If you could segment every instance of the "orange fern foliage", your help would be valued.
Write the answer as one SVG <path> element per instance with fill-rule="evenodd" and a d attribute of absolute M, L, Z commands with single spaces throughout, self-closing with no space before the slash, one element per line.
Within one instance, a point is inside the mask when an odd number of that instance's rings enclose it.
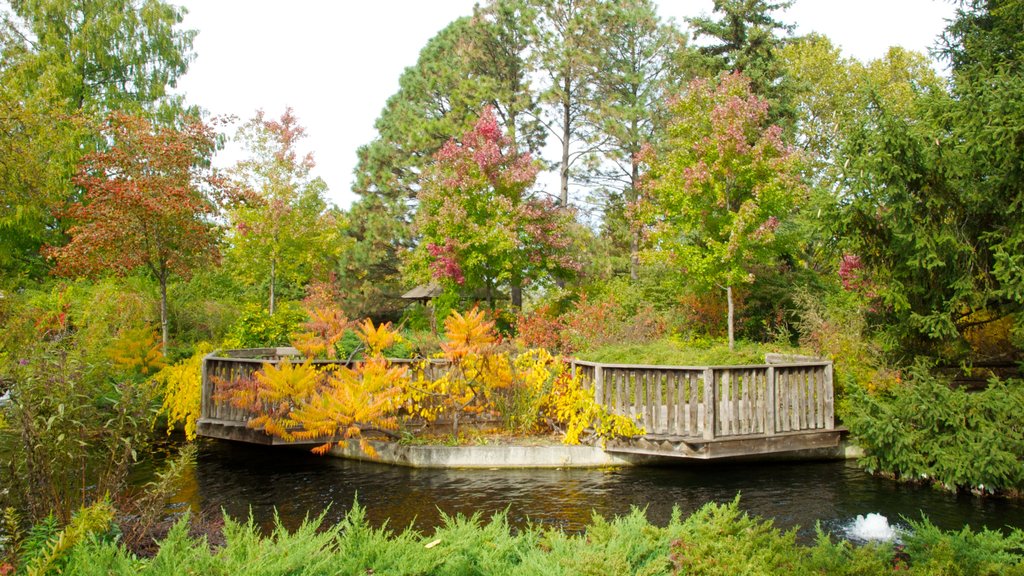
<path fill-rule="evenodd" d="M 294 364 L 286 359 L 276 366 L 267 362 L 252 380 L 240 379 L 229 385 L 218 382 L 223 391 L 214 398 L 218 401 L 229 401 L 233 406 L 259 414 L 249 420 L 247 425 L 288 441 L 301 440 L 325 440 L 313 451 L 319 454 L 327 453 L 335 439 L 359 438 L 364 451 L 371 456 L 375 455 L 372 446 L 361 437 L 364 430 L 394 431 L 399 427 L 397 416 L 403 400 L 402 392 L 408 383 L 408 367 L 395 367 L 380 354 L 382 350 L 396 341 L 398 337 L 389 324 L 375 326 L 368 320 L 360 326 L 359 334 L 371 356 L 351 368 L 340 366 L 324 371 L 318 370 L 308 358 L 303 364 Z"/>
<path fill-rule="evenodd" d="M 494 322 L 486 319 L 483 311 L 475 308 L 463 315 L 454 310 L 444 322 L 447 342 L 440 344 L 446 358 L 454 363 L 462 360 L 471 354 L 479 354 L 488 350 L 497 340 Z"/>
<path fill-rule="evenodd" d="M 293 345 L 306 357 L 325 357 L 329 359 L 335 359 L 337 355 L 335 345 L 343 337 L 344 333 L 352 324 L 341 309 L 335 306 L 318 306 L 306 308 L 310 320 L 303 324 L 303 331 L 293 335 Z"/>
<path fill-rule="evenodd" d="M 293 408 L 308 402 L 316 393 L 323 376 L 308 360 L 302 364 L 293 364 L 285 358 L 277 367 L 268 363 L 264 364 L 262 370 L 256 373 L 255 378 L 256 384 L 255 397 L 239 398 L 252 401 L 260 410 L 260 415 L 249 420 L 247 427 L 261 429 L 270 434 L 289 441 L 296 439 L 294 432 L 304 425 L 293 417 Z"/>
<path fill-rule="evenodd" d="M 372 321 L 367 318 L 358 326 L 357 334 L 366 348 L 366 357 L 370 357 L 381 355 L 383 351 L 401 340 L 401 336 L 393 329 L 391 323 L 387 322 L 375 327 Z"/>
<path fill-rule="evenodd" d="M 214 390 L 211 399 L 216 403 L 221 404 L 225 403 L 233 407 L 249 412 L 259 412 L 262 407 L 258 398 L 259 384 L 254 377 L 236 377 L 232 379 L 225 379 L 218 376 L 211 376 L 211 380 L 214 386 Z"/>
<path fill-rule="evenodd" d="M 295 435 L 301 439 L 336 438 L 347 439 L 357 437 L 361 439 L 361 447 L 370 456 L 377 455 L 371 445 L 361 438 L 363 431 L 370 428 L 386 431 L 392 431 L 398 428 L 397 410 L 400 405 L 404 386 L 408 381 L 408 368 L 392 366 L 384 357 L 376 356 L 358 364 L 355 369 L 341 367 L 328 378 L 325 386 L 307 402 L 293 410 L 291 418 L 303 424 L 303 430 Z M 332 446 L 331 440 L 313 450 L 319 454 L 326 453 Z"/>
<path fill-rule="evenodd" d="M 421 370 L 416 381 L 411 384 L 406 400 L 411 414 L 432 422 L 445 413 L 451 418 L 454 431 L 458 432 L 460 414 L 497 414 L 496 410 L 489 398 L 489 390 L 508 386 L 512 379 L 510 362 L 507 354 L 495 353 L 497 340 L 493 321 L 487 320 L 483 312 L 475 308 L 464 315 L 454 310 L 445 321 L 446 339 L 441 345 L 442 351 L 441 355 L 449 364 L 447 370 L 439 378 L 427 379 Z"/>
<path fill-rule="evenodd" d="M 153 330 L 147 327 L 125 330 L 118 336 L 107 350 L 107 355 L 117 367 L 124 371 L 145 375 L 154 374 L 166 366 L 159 335 Z"/>

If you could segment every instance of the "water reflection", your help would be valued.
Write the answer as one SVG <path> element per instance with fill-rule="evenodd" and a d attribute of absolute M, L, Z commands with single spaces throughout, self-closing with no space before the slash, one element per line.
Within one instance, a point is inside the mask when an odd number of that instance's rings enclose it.
<path fill-rule="evenodd" d="M 314 456 L 304 451 L 262 447 L 209 440 L 203 441 L 195 469 L 183 486 L 177 501 L 197 509 L 216 512 L 221 509 L 239 519 L 251 513 L 258 525 L 271 526 L 275 509 L 289 529 L 328 508 L 328 521 L 338 521 L 349 509 L 356 496 L 373 524 L 400 529 L 410 526 L 425 532 L 440 523 L 442 514 L 489 515 L 507 508 L 510 524 L 519 527 L 532 523 L 578 531 L 590 523 L 593 512 L 609 517 L 625 514 L 634 506 L 646 508 L 649 520 L 660 525 L 667 523 L 676 505 L 686 515 L 708 502 L 729 502 L 739 493 L 743 510 L 773 520 L 780 528 L 802 527 L 801 537 L 810 537 L 817 522 L 832 533 L 842 532 L 842 525 L 858 515 L 879 512 L 894 520 L 903 515 L 917 520 L 923 513 L 942 528 L 1024 526 L 1024 507 L 1019 503 L 951 495 L 925 488 L 908 487 L 868 476 L 848 462 L 785 464 L 707 465 L 597 470 L 419 470 Z"/>

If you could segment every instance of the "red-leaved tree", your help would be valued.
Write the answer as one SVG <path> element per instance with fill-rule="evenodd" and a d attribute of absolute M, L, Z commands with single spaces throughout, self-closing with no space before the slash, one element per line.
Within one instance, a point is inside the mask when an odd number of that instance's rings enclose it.
<path fill-rule="evenodd" d="M 428 275 L 450 286 L 457 285 L 468 291 L 483 291 L 490 300 L 493 291 L 508 288 L 513 305 L 521 306 L 522 286 L 528 283 L 542 283 L 556 277 L 567 277 L 579 268 L 572 255 L 570 229 L 574 223 L 573 213 L 550 200 L 536 197 L 530 192 L 540 166 L 528 154 L 519 152 L 511 139 L 503 133 L 492 108 L 486 107 L 474 127 L 458 140 L 452 139 L 437 153 L 420 182 L 419 205 L 415 223 L 421 237 L 419 245 L 408 260 L 409 270 L 422 281 Z"/>
<path fill-rule="evenodd" d="M 196 267 L 219 259 L 217 244 L 219 228 L 214 219 L 217 207 L 216 197 L 223 189 L 221 182 L 206 166 L 215 143 L 213 130 L 198 120 L 188 120 L 180 127 L 158 126 L 141 117 L 116 113 L 109 116 L 101 130 L 109 148 L 85 156 L 79 166 L 74 182 L 83 190 L 82 199 L 69 206 L 64 216 L 72 222 L 69 231 L 70 241 L 64 246 L 47 248 L 48 255 L 56 260 L 56 273 L 67 276 L 96 276 L 110 273 L 122 275 L 141 268 L 148 270 L 160 284 L 162 343 L 165 354 L 168 340 L 167 282 L 173 274 L 187 277 Z"/>

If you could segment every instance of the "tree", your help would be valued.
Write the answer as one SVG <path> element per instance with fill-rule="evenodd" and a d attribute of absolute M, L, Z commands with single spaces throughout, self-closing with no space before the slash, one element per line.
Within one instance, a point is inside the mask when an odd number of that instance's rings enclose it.
<path fill-rule="evenodd" d="M 906 117 L 913 113 L 917 95 L 926 91 L 941 90 L 943 83 L 926 55 L 895 47 L 890 48 L 883 57 L 866 63 L 841 56 L 839 48 L 824 36 L 813 34 L 791 41 L 777 55 L 792 89 L 791 98 L 795 115 L 796 143 L 804 151 L 814 182 L 830 190 L 836 190 L 841 179 L 841 166 L 835 163 L 842 153 L 842 144 L 846 135 L 858 122 L 858 117 L 868 112 L 872 98 L 881 98 L 899 114 Z"/>
<path fill-rule="evenodd" d="M 168 92 L 185 72 L 192 57 L 191 48 L 196 32 L 179 30 L 185 11 L 161 0 L 15 0 L 10 3 L 11 11 L 4 15 L 3 53 L 5 67 L 9 67 L 18 86 L 27 94 L 52 90 L 69 111 L 80 111 L 101 116 L 113 110 L 156 113 L 163 109 L 165 120 L 181 110 L 182 97 Z"/>
<path fill-rule="evenodd" d="M 82 153 L 104 146 L 92 123 L 99 124 L 109 111 L 145 112 L 170 122 L 182 108 L 182 98 L 168 91 L 188 67 L 195 32 L 180 29 L 184 11 L 160 0 L 20 0 L 9 2 L 0 15 L 0 127 L 4 135 L 0 157 L 0 276 L 9 281 L 40 278 L 48 270 L 40 253 L 42 245 L 60 243 L 63 226 L 54 214 L 76 197 L 72 177 Z"/>
<path fill-rule="evenodd" d="M 943 94 L 944 84 L 925 55 L 893 47 L 881 58 L 865 63 L 842 57 L 839 50 L 825 37 L 812 34 L 789 43 L 778 56 L 792 87 L 792 101 L 795 114 L 795 143 L 802 151 L 811 192 L 798 220 L 804 244 L 804 261 L 818 273 L 833 275 L 849 244 L 845 246 L 839 229 L 846 210 L 857 194 L 850 189 L 850 164 L 859 163 L 857 146 L 847 146 L 859 131 L 873 123 L 871 119 L 878 111 L 877 101 L 888 113 L 909 121 L 916 115 L 921 94 Z"/>
<path fill-rule="evenodd" d="M 543 283 L 551 275 L 564 275 L 576 267 L 567 250 L 569 243 L 566 231 L 573 214 L 551 201 L 533 198 L 527 193 L 540 169 L 528 153 L 521 153 L 512 145 L 511 138 L 503 134 L 492 109 L 486 107 L 476 125 L 459 140 L 451 140 L 438 152 L 422 183 L 416 220 L 420 242 L 409 258 L 410 273 L 424 281 L 428 275 L 469 292 L 481 290 L 492 304 L 499 288 L 509 287 L 513 306 L 522 306 L 522 285 L 528 282 Z"/>
<path fill-rule="evenodd" d="M 108 150 L 86 154 L 74 179 L 84 192 L 83 199 L 71 205 L 65 214 L 73 223 L 69 230 L 70 240 L 65 246 L 49 248 L 48 254 L 57 261 L 57 273 L 65 275 L 100 275 L 106 273 L 124 274 L 140 268 L 148 270 L 160 284 L 162 342 L 165 355 L 168 341 L 167 284 L 173 274 L 188 276 L 195 268 L 218 259 L 218 226 L 214 218 L 217 212 L 214 195 L 220 192 L 223 184 L 204 167 L 214 147 L 214 134 L 209 127 L 196 120 L 189 120 L 180 128 L 160 127 L 141 117 L 112 113 L 101 133 L 111 144 Z"/>
<path fill-rule="evenodd" d="M 1024 213 L 1024 172 L 1020 160 L 1024 154 L 1024 82 L 1017 48 L 1024 39 L 1024 14 L 1018 1 L 964 1 L 943 37 L 942 55 L 953 65 L 950 86 L 911 86 L 903 100 L 890 97 L 883 86 L 874 86 L 869 105 L 846 140 L 844 149 L 846 205 L 842 222 L 847 248 L 877 296 L 877 307 L 886 321 L 886 335 L 896 354 L 908 357 L 919 354 L 969 362 L 979 359 L 967 336 L 979 330 L 991 329 L 990 338 L 1004 340 L 1001 361 L 1018 357 L 1024 300 L 1024 258 Z"/>
<path fill-rule="evenodd" d="M 603 156 L 611 167 L 601 178 L 616 191 L 605 207 L 605 229 L 616 232 L 614 219 L 625 214 L 614 209 L 616 205 L 630 205 L 637 201 L 642 169 L 640 154 L 643 145 L 658 141 L 665 126 L 667 115 L 666 104 L 668 93 L 684 78 L 685 39 L 673 25 L 662 23 L 652 2 L 648 0 L 631 0 L 617 3 L 602 13 L 601 28 L 608 37 L 597 58 L 593 100 L 588 119 L 601 139 Z M 628 233 L 630 278 L 637 281 L 639 272 L 640 231 L 632 228 Z"/>
<path fill-rule="evenodd" d="M 235 165 L 234 173 L 245 188 L 252 192 L 248 200 L 231 211 L 233 230 L 230 237 L 229 261 L 243 281 L 267 285 L 269 314 L 274 314 L 278 287 L 282 281 L 301 287 L 310 279 L 314 267 L 325 257 L 324 232 L 330 228 L 320 225 L 327 206 L 323 196 L 327 186 L 322 179 L 310 176 L 315 163 L 311 153 L 300 157 L 296 147 L 305 134 L 291 108 L 287 108 L 278 120 L 267 119 L 261 110 L 239 130 L 236 139 L 243 144 L 250 156 Z"/>
<path fill-rule="evenodd" d="M 411 228 L 421 176 L 436 152 L 451 138 L 460 136 L 472 127 L 482 106 L 492 105 L 507 130 L 516 135 L 518 146 L 539 149 L 542 134 L 533 119 L 537 115 L 527 79 L 527 69 L 524 59 L 528 36 L 519 27 L 524 7 L 516 1 L 500 1 L 476 11 L 473 16 L 457 19 L 431 39 L 421 51 L 416 65 L 406 69 L 399 80 L 400 90 L 389 99 L 375 125 L 379 136 L 359 149 L 354 190 L 361 198 L 351 208 L 349 233 L 354 242 L 340 264 L 347 311 L 354 315 L 392 316 L 401 301 L 400 259 L 416 244 Z"/>
<path fill-rule="evenodd" d="M 650 258 L 677 266 L 682 277 L 703 287 L 724 289 L 727 295 L 729 344 L 734 344 L 734 318 L 733 287 L 754 281 L 753 264 L 771 259 L 782 249 L 780 229 L 793 211 L 803 191 L 796 154 L 781 141 L 781 127 L 767 125 L 768 103 L 754 94 L 749 80 L 739 74 L 723 75 L 718 81 L 695 79 L 671 106 L 672 120 L 664 147 L 652 155 L 649 181 L 644 184 L 645 196 L 640 212 L 653 227 L 654 247 L 647 252 Z"/>
<path fill-rule="evenodd" d="M 39 250 L 44 244 L 60 242 L 61 237 L 53 210 L 63 204 L 72 191 L 70 160 L 79 154 L 71 148 L 71 143 L 83 140 L 89 127 L 81 118 L 56 111 L 44 97 L 23 97 L 6 82 L 0 79 L 0 167 L 0 285 L 10 288 L 45 277 L 50 267 Z"/>
<path fill-rule="evenodd" d="M 544 74 L 545 84 L 540 93 L 540 100 L 548 105 L 550 119 L 544 122 L 548 130 L 558 141 L 561 149 L 559 165 L 559 204 L 569 206 L 569 188 L 572 168 L 579 161 L 593 154 L 593 139 L 586 119 L 588 107 L 592 105 L 593 78 L 597 77 L 596 58 L 601 49 L 602 40 L 607 37 L 600 28 L 600 13 L 608 8 L 607 3 L 600 0 L 538 0 L 536 4 L 538 13 L 537 40 L 533 56 L 536 68 Z"/>
<path fill-rule="evenodd" d="M 699 47 L 699 51 L 704 57 L 705 74 L 712 75 L 722 72 L 741 72 L 750 79 L 754 92 L 771 103 L 773 121 L 790 118 L 789 88 L 777 57 L 779 51 L 785 44 L 785 38 L 792 33 L 794 26 L 777 20 L 773 13 L 788 9 L 793 4 L 793 0 L 714 0 L 713 12 L 721 15 L 718 20 L 705 16 L 687 19 L 693 28 L 694 40 L 706 36 L 712 43 Z"/>

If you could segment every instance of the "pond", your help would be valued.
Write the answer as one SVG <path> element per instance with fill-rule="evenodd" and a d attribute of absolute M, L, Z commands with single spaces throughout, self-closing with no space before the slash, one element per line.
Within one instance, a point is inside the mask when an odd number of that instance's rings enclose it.
<path fill-rule="evenodd" d="M 649 520 L 661 526 L 667 523 L 675 506 L 686 515 L 708 502 L 729 502 L 739 494 L 741 509 L 772 520 L 783 529 L 798 527 L 801 540 L 811 539 L 816 523 L 835 535 L 843 535 L 858 515 L 881 513 L 897 524 L 902 516 L 920 520 L 922 513 L 942 529 L 1023 527 L 1024 502 L 950 494 L 925 487 L 908 486 L 867 475 L 852 462 L 819 462 L 747 464 L 707 464 L 649 468 L 522 470 L 433 470 L 413 469 L 316 456 L 304 450 L 253 445 L 201 439 L 197 464 L 175 498 L 177 505 L 215 513 L 222 509 L 235 518 L 244 518 L 251 513 L 258 524 L 269 528 L 276 511 L 289 529 L 329 508 L 327 522 L 340 520 L 356 500 L 365 507 L 371 523 L 400 529 L 411 526 L 424 532 L 441 522 L 441 515 L 482 513 L 486 517 L 497 511 L 507 510 L 510 524 L 519 527 L 532 523 L 578 532 L 588 524 L 594 512 L 606 517 L 627 514 L 633 506 L 646 508 Z"/>

